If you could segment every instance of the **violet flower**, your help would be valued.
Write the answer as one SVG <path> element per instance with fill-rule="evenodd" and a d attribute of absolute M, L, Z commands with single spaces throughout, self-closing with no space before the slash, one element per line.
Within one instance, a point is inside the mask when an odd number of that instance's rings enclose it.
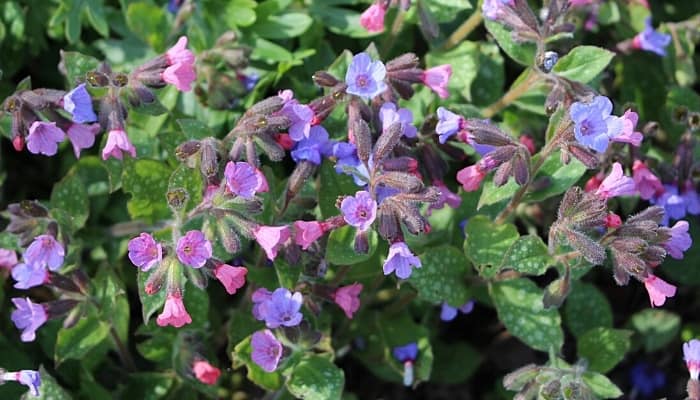
<path fill-rule="evenodd" d="M 610 173 L 601 183 L 595 193 L 602 198 L 606 200 L 613 197 L 628 195 L 632 195 L 636 193 L 636 186 L 633 179 L 624 175 L 621 164 L 617 162 L 615 162 Z"/>
<path fill-rule="evenodd" d="M 570 116 L 575 124 L 574 130 L 576 140 L 583 145 L 601 153 L 605 151 L 611 139 L 616 137 L 622 132 L 623 124 L 620 118 L 611 115 L 613 106 L 611 101 L 606 96 L 596 96 L 591 103 L 574 102 L 570 108 Z"/>
<path fill-rule="evenodd" d="M 283 346 L 269 329 L 265 329 L 254 333 L 251 338 L 251 349 L 252 347 L 251 359 L 266 372 L 274 372 L 277 368 L 283 353 Z"/>
<path fill-rule="evenodd" d="M 384 80 L 386 76 L 386 69 L 384 65 L 381 61 L 373 61 L 368 54 L 363 52 L 354 56 L 351 63 L 348 68 L 345 79 L 347 86 L 347 93 L 356 95 L 366 99 L 371 99 L 384 92 L 388 88 Z"/>
<path fill-rule="evenodd" d="M 683 348 L 684 360 L 689 371 L 692 380 L 698 380 L 700 373 L 700 340 L 696 339 L 693 339 L 688 342 L 684 343 Z"/>
<path fill-rule="evenodd" d="M 316 165 L 321 165 L 322 156 L 326 154 L 329 143 L 329 135 L 325 128 L 319 124 L 315 126 L 311 127 L 308 138 L 304 138 L 296 144 L 295 148 L 292 150 L 291 155 L 294 161 L 298 163 L 304 160 L 306 160 Z"/>
<path fill-rule="evenodd" d="M 42 326 L 48 319 L 48 314 L 46 308 L 41 304 L 35 304 L 28 298 L 13 298 L 12 301 L 16 308 L 16 310 L 12 312 L 11 317 L 12 321 L 18 329 L 22 330 L 21 339 L 24 342 L 30 342 L 35 340 L 36 330 Z"/>
<path fill-rule="evenodd" d="M 482 13 L 485 18 L 492 20 L 498 20 L 502 17 L 505 8 L 514 6 L 514 0 L 484 0 L 482 6 Z"/>
<path fill-rule="evenodd" d="M 647 51 L 652 52 L 660 56 L 666 56 L 666 48 L 672 40 L 671 35 L 660 33 L 653 29 L 651 17 L 647 17 L 645 21 L 645 29 L 633 38 L 633 48 L 640 49 Z"/>
<path fill-rule="evenodd" d="M 412 272 L 412 267 L 419 268 L 422 266 L 420 259 L 413 254 L 404 242 L 395 242 L 390 247 L 388 257 L 384 263 L 383 268 L 384 275 L 388 275 L 395 271 L 397 277 L 401 279 L 405 279 L 409 278 Z"/>
<path fill-rule="evenodd" d="M 178 259 L 184 264 L 196 268 L 201 268 L 212 255 L 212 245 L 202 232 L 198 230 L 191 230 L 178 240 L 176 251 Z"/>
<path fill-rule="evenodd" d="M 639 160 L 635 160 L 633 166 L 633 176 L 637 190 L 640 194 L 640 197 L 645 200 L 649 200 L 656 195 L 662 193 L 664 189 L 663 185 L 658 177 L 653 174 L 646 165 L 645 163 Z"/>
<path fill-rule="evenodd" d="M 149 233 L 141 233 L 138 237 L 131 239 L 128 244 L 128 256 L 132 263 L 143 271 L 147 271 L 162 261 L 162 247 Z"/>
<path fill-rule="evenodd" d="M 441 320 L 447 322 L 451 321 L 456 318 L 458 311 L 464 314 L 469 314 L 473 310 L 475 302 L 473 300 L 469 300 L 468 302 L 459 307 L 454 307 L 450 306 L 447 302 L 443 302 L 441 306 L 441 310 L 440 317 Z"/>
<path fill-rule="evenodd" d="M 348 196 L 343 199 L 340 207 L 344 220 L 350 225 L 356 227 L 359 231 L 363 232 L 367 230 L 375 220 L 377 212 L 377 203 L 372 197 L 370 193 L 366 191 L 359 191 L 353 196 Z"/>
<path fill-rule="evenodd" d="M 452 72 L 452 67 L 449 64 L 441 65 L 423 71 L 421 75 L 421 82 L 436 93 L 440 98 L 445 99 L 449 97 L 448 85 Z"/>
<path fill-rule="evenodd" d="M 675 259 L 683 259 L 683 253 L 691 247 L 692 243 L 692 239 L 688 232 L 689 226 L 688 221 L 677 221 L 674 226 L 670 228 L 671 238 L 662 245 L 670 256 Z"/>
<path fill-rule="evenodd" d="M 100 131 L 100 124 L 89 124 L 89 125 L 78 123 L 70 125 L 66 132 L 67 135 L 73 147 L 76 158 L 80 157 L 81 150 L 89 148 L 93 146 L 95 142 L 95 137 Z"/>
<path fill-rule="evenodd" d="M 258 173 L 256 169 L 247 162 L 233 162 L 229 161 L 225 168 L 224 174 L 226 181 L 226 185 L 229 190 L 236 195 L 248 200 L 253 199 L 256 193 L 262 185 L 262 181 L 261 177 L 262 173 Z"/>
<path fill-rule="evenodd" d="M 92 100 L 85 86 L 85 83 L 81 83 L 63 97 L 63 108 L 72 115 L 72 120 L 77 123 L 83 124 L 97 121 L 97 115 L 94 113 Z"/>
<path fill-rule="evenodd" d="M 15 381 L 23 385 L 28 387 L 32 395 L 32 396 L 36 397 L 40 396 L 39 389 L 41 385 L 41 377 L 39 371 L 29 370 L 21 370 L 14 372 L 6 372 L 0 375 L 0 382 L 7 381 Z"/>
<path fill-rule="evenodd" d="M 343 310 L 348 319 L 352 319 L 355 312 L 360 308 L 360 301 L 359 296 L 363 288 L 362 283 L 354 283 L 351 285 L 340 287 L 334 292 L 333 297 L 334 302 Z"/>
<path fill-rule="evenodd" d="M 443 144 L 452 136 L 466 127 L 466 120 L 461 116 L 450 111 L 443 107 L 438 107 L 437 112 L 438 122 L 436 126 L 436 132 L 439 136 L 439 142 Z"/>
<path fill-rule="evenodd" d="M 52 156 L 56 154 L 58 150 L 58 143 L 62 142 L 65 138 L 65 134 L 61 129 L 57 127 L 55 122 L 34 121 L 29 128 L 29 134 L 26 140 L 27 147 L 30 152 L 34 154 L 42 154 L 48 156 Z"/>
<path fill-rule="evenodd" d="M 32 287 L 39 286 L 47 282 L 49 277 L 48 271 L 45 266 L 20 263 L 13 267 L 11 274 L 13 278 L 16 282 L 14 287 L 18 289 L 28 289 Z"/>
<path fill-rule="evenodd" d="M 628 109 L 620 119 L 622 123 L 622 129 L 619 135 L 618 135 L 610 139 L 616 142 L 621 142 L 631 144 L 636 147 L 640 146 L 643 139 L 642 133 L 634 130 L 638 122 L 638 114 Z"/>
<path fill-rule="evenodd" d="M 47 267 L 52 271 L 55 271 L 59 269 L 63 263 L 65 254 L 64 248 L 53 236 L 46 234 L 37 236 L 24 253 L 25 263 L 38 266 Z"/>
<path fill-rule="evenodd" d="M 291 293 L 287 288 L 278 288 L 271 294 L 269 298 L 262 303 L 258 311 L 265 321 L 268 328 L 276 328 L 280 326 L 285 326 L 290 327 L 297 326 L 301 321 L 303 317 L 300 311 L 303 300 L 302 294 L 299 292 Z"/>

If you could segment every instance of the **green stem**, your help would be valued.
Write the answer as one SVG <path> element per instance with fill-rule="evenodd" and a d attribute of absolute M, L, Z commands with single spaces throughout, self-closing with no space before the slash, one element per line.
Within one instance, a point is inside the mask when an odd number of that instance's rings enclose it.
<path fill-rule="evenodd" d="M 405 12 L 400 8 L 393 22 L 392 27 L 381 48 L 381 53 L 385 58 L 389 52 L 393 47 L 397 38 L 403 27 L 403 23 L 405 18 Z"/>
<path fill-rule="evenodd" d="M 530 89 L 534 83 L 538 81 L 538 75 L 530 68 L 527 73 L 528 75 L 519 83 L 515 86 L 511 87 L 501 98 L 487 107 L 482 112 L 482 116 L 487 119 L 492 117 L 515 101 Z"/>
<path fill-rule="evenodd" d="M 113 326 L 110 326 L 110 334 L 116 345 L 120 359 L 129 372 L 133 372 L 137 370 L 135 363 L 130 353 L 124 344 L 121 340 L 116 330 Z"/>
<path fill-rule="evenodd" d="M 480 25 L 483 20 L 483 17 L 480 10 L 475 10 L 466 21 L 456 29 L 449 37 L 442 46 L 443 50 L 448 50 L 454 47 L 467 37 L 470 33 Z"/>

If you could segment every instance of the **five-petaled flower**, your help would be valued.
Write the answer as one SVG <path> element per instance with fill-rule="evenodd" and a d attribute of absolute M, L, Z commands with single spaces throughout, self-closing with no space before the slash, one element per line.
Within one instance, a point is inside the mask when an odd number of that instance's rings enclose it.
<path fill-rule="evenodd" d="M 408 279 L 411 275 L 413 267 L 418 268 L 422 266 L 420 259 L 413 254 L 404 242 L 397 242 L 390 245 L 389 253 L 383 267 L 384 275 L 388 275 L 394 272 L 399 279 Z"/>
<path fill-rule="evenodd" d="M 571 105 L 570 112 L 570 116 L 575 124 L 574 131 L 576 140 L 583 145 L 601 153 L 606 150 L 610 141 L 614 138 L 621 134 L 624 127 L 622 120 L 618 117 L 611 115 L 613 107 L 612 102 L 606 96 L 596 96 L 591 103 L 576 102 Z"/>
<path fill-rule="evenodd" d="M 205 237 L 204 233 L 198 230 L 191 230 L 178 240 L 176 251 L 178 258 L 183 264 L 196 268 L 201 268 L 212 255 L 212 246 L 209 240 Z"/>
<path fill-rule="evenodd" d="M 366 231 L 375 220 L 377 212 L 377 203 L 372 197 L 370 193 L 366 191 L 359 191 L 353 196 L 346 196 L 341 203 L 341 210 L 345 221 L 350 225 L 355 227 L 360 231 Z"/>
<path fill-rule="evenodd" d="M 128 256 L 132 263 L 143 271 L 147 271 L 162 261 L 162 247 L 149 233 L 141 233 L 138 237 L 131 239 L 128 244 Z"/>
<path fill-rule="evenodd" d="M 387 89 L 387 85 L 384 81 L 386 74 L 386 69 L 383 63 L 379 60 L 373 61 L 369 55 L 363 52 L 354 56 L 351 63 L 348 68 L 345 79 L 347 86 L 347 93 L 356 95 L 366 99 L 371 99 L 379 95 Z"/>
<path fill-rule="evenodd" d="M 265 329 L 254 333 L 251 338 L 251 346 L 252 350 L 251 359 L 266 372 L 272 372 L 276 370 L 283 353 L 283 346 L 269 329 Z"/>

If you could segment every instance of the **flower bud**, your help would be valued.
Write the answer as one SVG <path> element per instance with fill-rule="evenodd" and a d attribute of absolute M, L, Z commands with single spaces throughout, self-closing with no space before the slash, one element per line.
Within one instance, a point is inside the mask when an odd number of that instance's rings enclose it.
<path fill-rule="evenodd" d="M 401 237 L 401 233 L 398 218 L 392 202 L 387 203 L 386 199 L 378 209 L 377 213 L 378 229 L 379 233 L 382 237 L 390 242 L 392 242 Z"/>
<path fill-rule="evenodd" d="M 391 60 L 386 63 L 386 69 L 388 73 L 397 71 L 402 70 L 418 68 L 419 64 L 419 58 L 413 53 L 405 53 Z M 419 79 L 416 83 L 420 82 L 420 79 Z"/>
<path fill-rule="evenodd" d="M 148 277 L 144 285 L 144 292 L 148 295 L 153 295 L 157 293 L 162 289 L 166 279 L 167 274 L 170 268 L 174 261 L 171 257 L 166 257 L 151 273 Z"/>
<path fill-rule="evenodd" d="M 280 110 L 284 106 L 284 101 L 281 97 L 277 96 L 271 96 L 251 106 L 249 110 L 244 115 L 270 115 Z"/>
<path fill-rule="evenodd" d="M 368 162 L 370 156 L 372 144 L 372 139 L 370 129 L 367 123 L 362 119 L 358 119 L 354 122 L 352 131 L 354 135 L 357 151 L 358 157 L 365 165 L 369 163 Z"/>
<path fill-rule="evenodd" d="M 201 150 L 200 171 L 205 177 L 210 178 L 216 175 L 218 171 L 219 167 L 218 160 L 218 152 L 216 147 L 216 143 L 212 140 L 203 140 L 201 143 Z"/>
<path fill-rule="evenodd" d="M 383 131 L 379 137 L 374 147 L 374 162 L 377 164 L 381 163 L 393 150 L 398 143 L 403 133 L 402 125 L 400 122 L 396 122 Z"/>
<path fill-rule="evenodd" d="M 220 220 L 217 226 L 218 235 L 226 251 L 232 254 L 236 254 L 240 251 L 241 245 L 240 240 L 237 233 L 234 229 L 234 225 L 235 226 L 229 218 L 225 218 L 222 220 Z"/>
<path fill-rule="evenodd" d="M 176 147 L 175 154 L 178 159 L 183 162 L 200 151 L 201 147 L 201 142 L 197 140 L 192 140 L 185 142 Z"/>
<path fill-rule="evenodd" d="M 313 82 L 318 85 L 324 87 L 333 87 L 341 82 L 328 72 L 324 71 L 319 71 L 312 75 Z"/>
<path fill-rule="evenodd" d="M 55 300 L 43 304 L 45 308 L 47 315 L 49 319 L 59 317 L 64 315 L 70 311 L 80 303 L 76 300 Z"/>
<path fill-rule="evenodd" d="M 174 211 L 181 210 L 186 204 L 189 199 L 189 193 L 183 188 L 173 188 L 166 193 L 166 196 L 169 207 Z"/>
<path fill-rule="evenodd" d="M 599 162 L 598 157 L 595 153 L 581 145 L 577 143 L 569 143 L 566 150 L 570 153 L 585 165 L 589 169 L 593 169 L 597 168 Z"/>
<path fill-rule="evenodd" d="M 399 189 L 403 192 L 416 192 L 422 190 L 424 187 L 423 182 L 414 175 L 409 173 L 394 171 L 388 171 L 378 176 L 374 185 L 380 184 L 384 184 L 384 185 Z"/>
<path fill-rule="evenodd" d="M 271 136 L 266 134 L 262 134 L 255 137 L 255 142 L 259 145 L 261 149 L 270 160 L 275 161 L 281 161 L 285 155 L 285 151 L 283 147 Z"/>
<path fill-rule="evenodd" d="M 606 258 L 605 250 L 601 245 L 582 233 L 572 229 L 562 229 L 563 232 L 570 246 L 579 251 L 586 260 L 595 265 L 602 265 Z"/>
<path fill-rule="evenodd" d="M 358 230 L 355 237 L 354 244 L 354 249 L 356 253 L 361 254 L 367 254 L 369 250 L 369 246 L 368 231 L 360 231 Z"/>

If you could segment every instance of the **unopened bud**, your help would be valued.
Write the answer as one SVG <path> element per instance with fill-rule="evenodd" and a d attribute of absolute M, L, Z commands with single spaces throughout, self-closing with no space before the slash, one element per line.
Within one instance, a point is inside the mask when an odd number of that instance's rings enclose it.
<path fill-rule="evenodd" d="M 205 177 L 209 178 L 217 174 L 219 166 L 218 161 L 218 154 L 216 146 L 216 143 L 211 140 L 204 140 L 201 144 L 201 152 L 200 171 Z"/>
<path fill-rule="evenodd" d="M 189 198 L 188 192 L 183 188 L 175 188 L 168 191 L 166 195 L 168 204 L 173 210 L 179 210 L 183 208 L 186 204 Z"/>
<path fill-rule="evenodd" d="M 24 148 L 25 142 L 23 137 L 19 135 L 17 135 L 13 137 L 12 142 L 14 149 L 19 152 L 23 150 Z"/>
<path fill-rule="evenodd" d="M 248 115 L 269 115 L 278 111 L 282 108 L 284 104 L 284 100 L 278 96 L 271 96 L 253 105 L 246 113 Z"/>
<path fill-rule="evenodd" d="M 602 265 L 606 258 L 605 250 L 601 245 L 582 233 L 572 229 L 565 229 L 563 232 L 568 242 L 572 247 L 580 252 L 585 259 L 595 265 Z"/>
<path fill-rule="evenodd" d="M 545 290 L 543 301 L 543 305 L 545 309 L 552 308 L 559 308 L 565 301 L 569 293 L 571 288 L 568 269 L 566 274 L 560 278 L 550 283 Z"/>
<path fill-rule="evenodd" d="M 280 161 L 284 158 L 285 154 L 285 148 L 276 141 L 274 137 L 267 134 L 262 134 L 255 137 L 256 142 L 268 158 L 273 161 Z"/>
<path fill-rule="evenodd" d="M 175 154 L 177 158 L 181 161 L 183 161 L 199 152 L 201 148 L 201 144 L 200 141 L 194 140 L 190 140 L 179 145 L 175 150 Z"/>
<path fill-rule="evenodd" d="M 108 76 L 103 73 L 96 71 L 91 71 L 86 74 L 86 79 L 89 84 L 93 87 L 104 87 L 109 85 L 110 81 Z"/>
<path fill-rule="evenodd" d="M 508 179 L 512 175 L 513 171 L 513 166 L 512 162 L 506 162 L 501 164 L 496 171 L 493 176 L 493 182 L 496 187 L 500 187 L 507 183 Z"/>
<path fill-rule="evenodd" d="M 148 277 L 144 285 L 144 292 L 148 295 L 153 295 L 159 292 L 163 288 L 166 278 L 167 273 L 170 267 L 174 260 L 170 258 L 165 258 L 151 273 Z"/>
<path fill-rule="evenodd" d="M 240 240 L 237 233 L 233 228 L 232 222 L 229 219 L 225 218 L 217 224 L 217 229 L 220 240 L 226 251 L 232 254 L 239 253 L 241 246 Z"/>
<path fill-rule="evenodd" d="M 379 137 L 374 147 L 374 162 L 378 164 L 382 162 L 393 150 L 398 143 L 403 132 L 402 124 L 400 122 L 396 122 L 383 131 Z"/>
<path fill-rule="evenodd" d="M 359 231 L 359 229 L 355 237 L 354 246 L 354 250 L 359 254 L 367 254 L 369 250 L 369 246 L 368 231 Z"/>
<path fill-rule="evenodd" d="M 405 53 L 391 60 L 386 63 L 386 68 L 387 72 L 392 72 L 400 70 L 415 68 L 419 67 L 419 58 L 413 53 Z"/>
<path fill-rule="evenodd" d="M 50 318 L 56 318 L 64 315 L 74 308 L 74 307 L 80 303 L 76 300 L 56 300 L 43 304 L 49 319 Z"/>
<path fill-rule="evenodd" d="M 423 189 L 423 182 L 414 175 L 406 172 L 388 171 L 378 176 L 375 184 L 384 184 L 391 187 L 399 189 L 403 192 L 416 192 Z"/>
<path fill-rule="evenodd" d="M 516 157 L 512 160 L 513 168 L 513 173 L 515 180 L 518 185 L 524 185 L 528 182 L 529 178 L 529 156 L 522 151 L 517 153 L 516 152 Z"/>
<path fill-rule="evenodd" d="M 370 157 L 371 150 L 372 144 L 372 139 L 370 129 L 367 123 L 363 119 L 359 119 L 354 122 L 353 127 L 353 132 L 357 149 L 358 158 L 365 164 L 367 164 Z"/>
<path fill-rule="evenodd" d="M 318 85 L 324 87 L 333 87 L 339 83 L 338 79 L 329 73 L 325 71 L 319 71 L 312 75 L 313 81 Z"/>
<path fill-rule="evenodd" d="M 554 400 L 560 398 L 560 388 L 561 390 L 560 384 L 558 380 L 552 380 L 546 384 L 541 386 L 540 391 L 540 395 L 543 400 Z"/>
<path fill-rule="evenodd" d="M 392 206 L 393 202 L 387 203 L 387 198 L 380 206 L 377 213 L 378 229 L 380 235 L 385 239 L 391 242 L 400 237 L 400 229 L 399 222 L 395 210 Z"/>
<path fill-rule="evenodd" d="M 118 73 L 113 76 L 112 81 L 113 84 L 118 87 L 123 87 L 127 85 L 128 83 L 128 77 L 126 74 L 122 73 Z"/>
<path fill-rule="evenodd" d="M 587 168 L 591 169 L 595 169 L 598 165 L 599 161 L 598 157 L 595 153 L 588 149 L 576 143 L 569 143 L 567 150 L 575 157 L 584 164 Z"/>

